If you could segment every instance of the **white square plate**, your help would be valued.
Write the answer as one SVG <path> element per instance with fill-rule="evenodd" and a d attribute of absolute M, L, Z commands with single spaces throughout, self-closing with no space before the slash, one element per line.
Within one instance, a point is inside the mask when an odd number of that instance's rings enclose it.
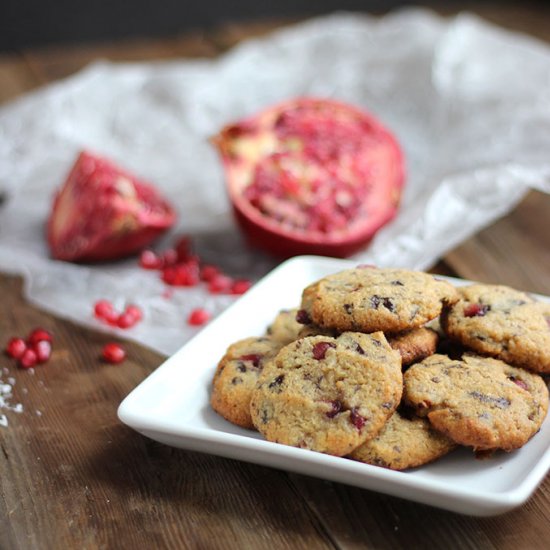
<path fill-rule="evenodd" d="M 345 459 L 265 441 L 258 433 L 234 426 L 217 415 L 209 406 L 211 382 L 216 365 L 230 343 L 242 338 L 262 334 L 280 309 L 295 307 L 299 304 L 302 288 L 323 276 L 354 266 L 350 261 L 305 256 L 292 259 L 282 264 L 263 279 L 164 363 L 127 396 L 119 407 L 118 415 L 123 422 L 150 438 L 172 446 L 223 456 L 305 474 L 385 493 L 466 514 L 484 516 L 502 513 L 525 502 L 543 479 L 550 467 L 550 416 L 546 419 L 539 433 L 523 448 L 509 454 L 499 453 L 489 460 L 476 460 L 468 449 L 458 450 L 432 464 L 405 472 L 398 472 Z M 453 284 L 462 285 L 468 281 L 449 279 Z"/>

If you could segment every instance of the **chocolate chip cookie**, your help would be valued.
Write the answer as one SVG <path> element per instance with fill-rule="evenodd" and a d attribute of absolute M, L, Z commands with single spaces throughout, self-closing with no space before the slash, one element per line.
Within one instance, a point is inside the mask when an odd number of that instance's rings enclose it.
<path fill-rule="evenodd" d="M 456 447 L 456 443 L 441 433 L 432 428 L 427 419 L 414 416 L 409 418 L 396 411 L 376 437 L 360 446 L 350 454 L 349 458 L 362 462 L 395 470 L 403 470 L 423 465 L 433 461 L 445 455 Z"/>
<path fill-rule="evenodd" d="M 447 308 L 441 318 L 441 326 L 449 337 L 465 346 L 482 354 L 498 358 L 506 362 L 540 373 L 550 373 L 550 327 L 546 317 L 547 305 L 536 301 L 529 295 L 504 286 L 476 284 L 459 289 L 461 299 L 451 307 Z"/>
<path fill-rule="evenodd" d="M 210 403 L 214 410 L 228 421 L 245 428 L 253 429 L 253 424 L 250 415 L 250 401 L 252 392 L 255 387 L 260 373 L 267 362 L 274 357 L 283 345 L 266 337 L 252 337 L 237 342 L 230 346 L 219 363 L 213 379 L 213 384 Z"/>
<path fill-rule="evenodd" d="M 340 456 L 348 454 L 358 446 L 376 435 L 399 404 L 402 391 L 401 359 L 398 353 L 391 349 L 382 332 L 365 334 L 347 332 L 336 338 L 325 336 L 316 336 L 300 339 L 283 348 L 265 368 L 251 399 L 251 414 L 254 425 L 270 441 Z"/>
<path fill-rule="evenodd" d="M 415 409 L 420 416 L 427 416 L 432 426 L 456 442 L 482 451 L 500 449 L 508 451 L 521 447 L 538 431 L 546 415 L 548 407 L 548 390 L 542 378 L 523 369 L 513 367 L 499 360 L 472 355 L 465 355 L 458 361 L 443 355 L 436 354 L 410 367 L 404 375 L 404 401 Z"/>
<path fill-rule="evenodd" d="M 453 286 L 426 273 L 397 269 L 356 268 L 328 276 L 309 286 L 303 291 L 301 308 L 297 316 L 298 321 L 304 324 L 312 323 L 324 328 L 332 328 L 342 331 L 374 332 L 379 330 L 390 333 L 419 327 L 440 314 L 443 305 L 452 304 L 458 300 L 458 294 Z"/>

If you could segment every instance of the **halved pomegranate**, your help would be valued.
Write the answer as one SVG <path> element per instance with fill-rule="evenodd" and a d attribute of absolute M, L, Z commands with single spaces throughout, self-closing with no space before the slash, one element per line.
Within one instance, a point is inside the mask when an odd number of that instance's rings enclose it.
<path fill-rule="evenodd" d="M 316 254 L 341 257 L 349 256 L 366 245 L 378 229 L 394 217 L 398 207 L 404 180 L 404 162 L 400 147 L 394 136 L 371 115 L 352 106 L 331 100 L 310 98 L 299 98 L 270 108 L 256 115 L 225 127 L 212 140 L 221 154 L 225 169 L 227 186 L 237 219 L 251 243 L 277 255 L 287 257 L 300 254 Z"/>
<path fill-rule="evenodd" d="M 57 192 L 47 226 L 47 234 L 52 256 L 56 259 L 79 262 L 101 261 L 116 259 L 130 255 L 144 248 L 174 224 L 177 215 L 172 207 L 151 184 L 142 181 L 120 168 L 110 161 L 87 152 L 81 152 L 61 189 Z"/>

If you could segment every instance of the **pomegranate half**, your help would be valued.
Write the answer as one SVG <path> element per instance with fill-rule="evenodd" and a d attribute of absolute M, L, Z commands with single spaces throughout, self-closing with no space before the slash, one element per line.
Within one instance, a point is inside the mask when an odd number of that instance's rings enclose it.
<path fill-rule="evenodd" d="M 272 107 L 254 116 L 224 127 L 212 140 L 220 152 L 224 166 L 228 191 L 238 221 L 252 244 L 283 257 L 306 254 L 346 257 L 356 252 L 367 244 L 379 228 L 392 219 L 397 211 L 404 182 L 404 164 L 402 152 L 396 138 L 375 117 L 352 106 L 331 100 L 311 98 L 298 98 Z"/>
<path fill-rule="evenodd" d="M 151 184 L 143 182 L 106 159 L 87 152 L 81 152 L 63 185 L 56 194 L 47 226 L 47 236 L 52 255 L 55 259 L 77 262 L 105 261 L 125 257 L 143 249 L 174 224 L 176 217 L 175 211 Z"/>

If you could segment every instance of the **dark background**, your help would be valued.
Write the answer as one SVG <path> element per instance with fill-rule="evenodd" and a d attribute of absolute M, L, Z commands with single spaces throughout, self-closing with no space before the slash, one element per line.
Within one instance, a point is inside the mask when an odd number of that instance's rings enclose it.
<path fill-rule="evenodd" d="M 543 5 L 548 3 L 539 0 L 488 2 L 462 2 L 450 1 L 434 2 L 387 0 L 273 0 L 267 1 L 251 0 L 88 0 L 0 0 L 0 52 L 49 44 L 65 44 L 114 40 L 126 37 L 150 37 L 181 34 L 186 31 L 203 28 L 210 28 L 227 21 L 244 21 L 253 19 L 298 18 L 340 10 L 348 10 L 379 13 L 401 6 L 421 4 L 437 8 L 470 8 L 485 5 Z"/>

